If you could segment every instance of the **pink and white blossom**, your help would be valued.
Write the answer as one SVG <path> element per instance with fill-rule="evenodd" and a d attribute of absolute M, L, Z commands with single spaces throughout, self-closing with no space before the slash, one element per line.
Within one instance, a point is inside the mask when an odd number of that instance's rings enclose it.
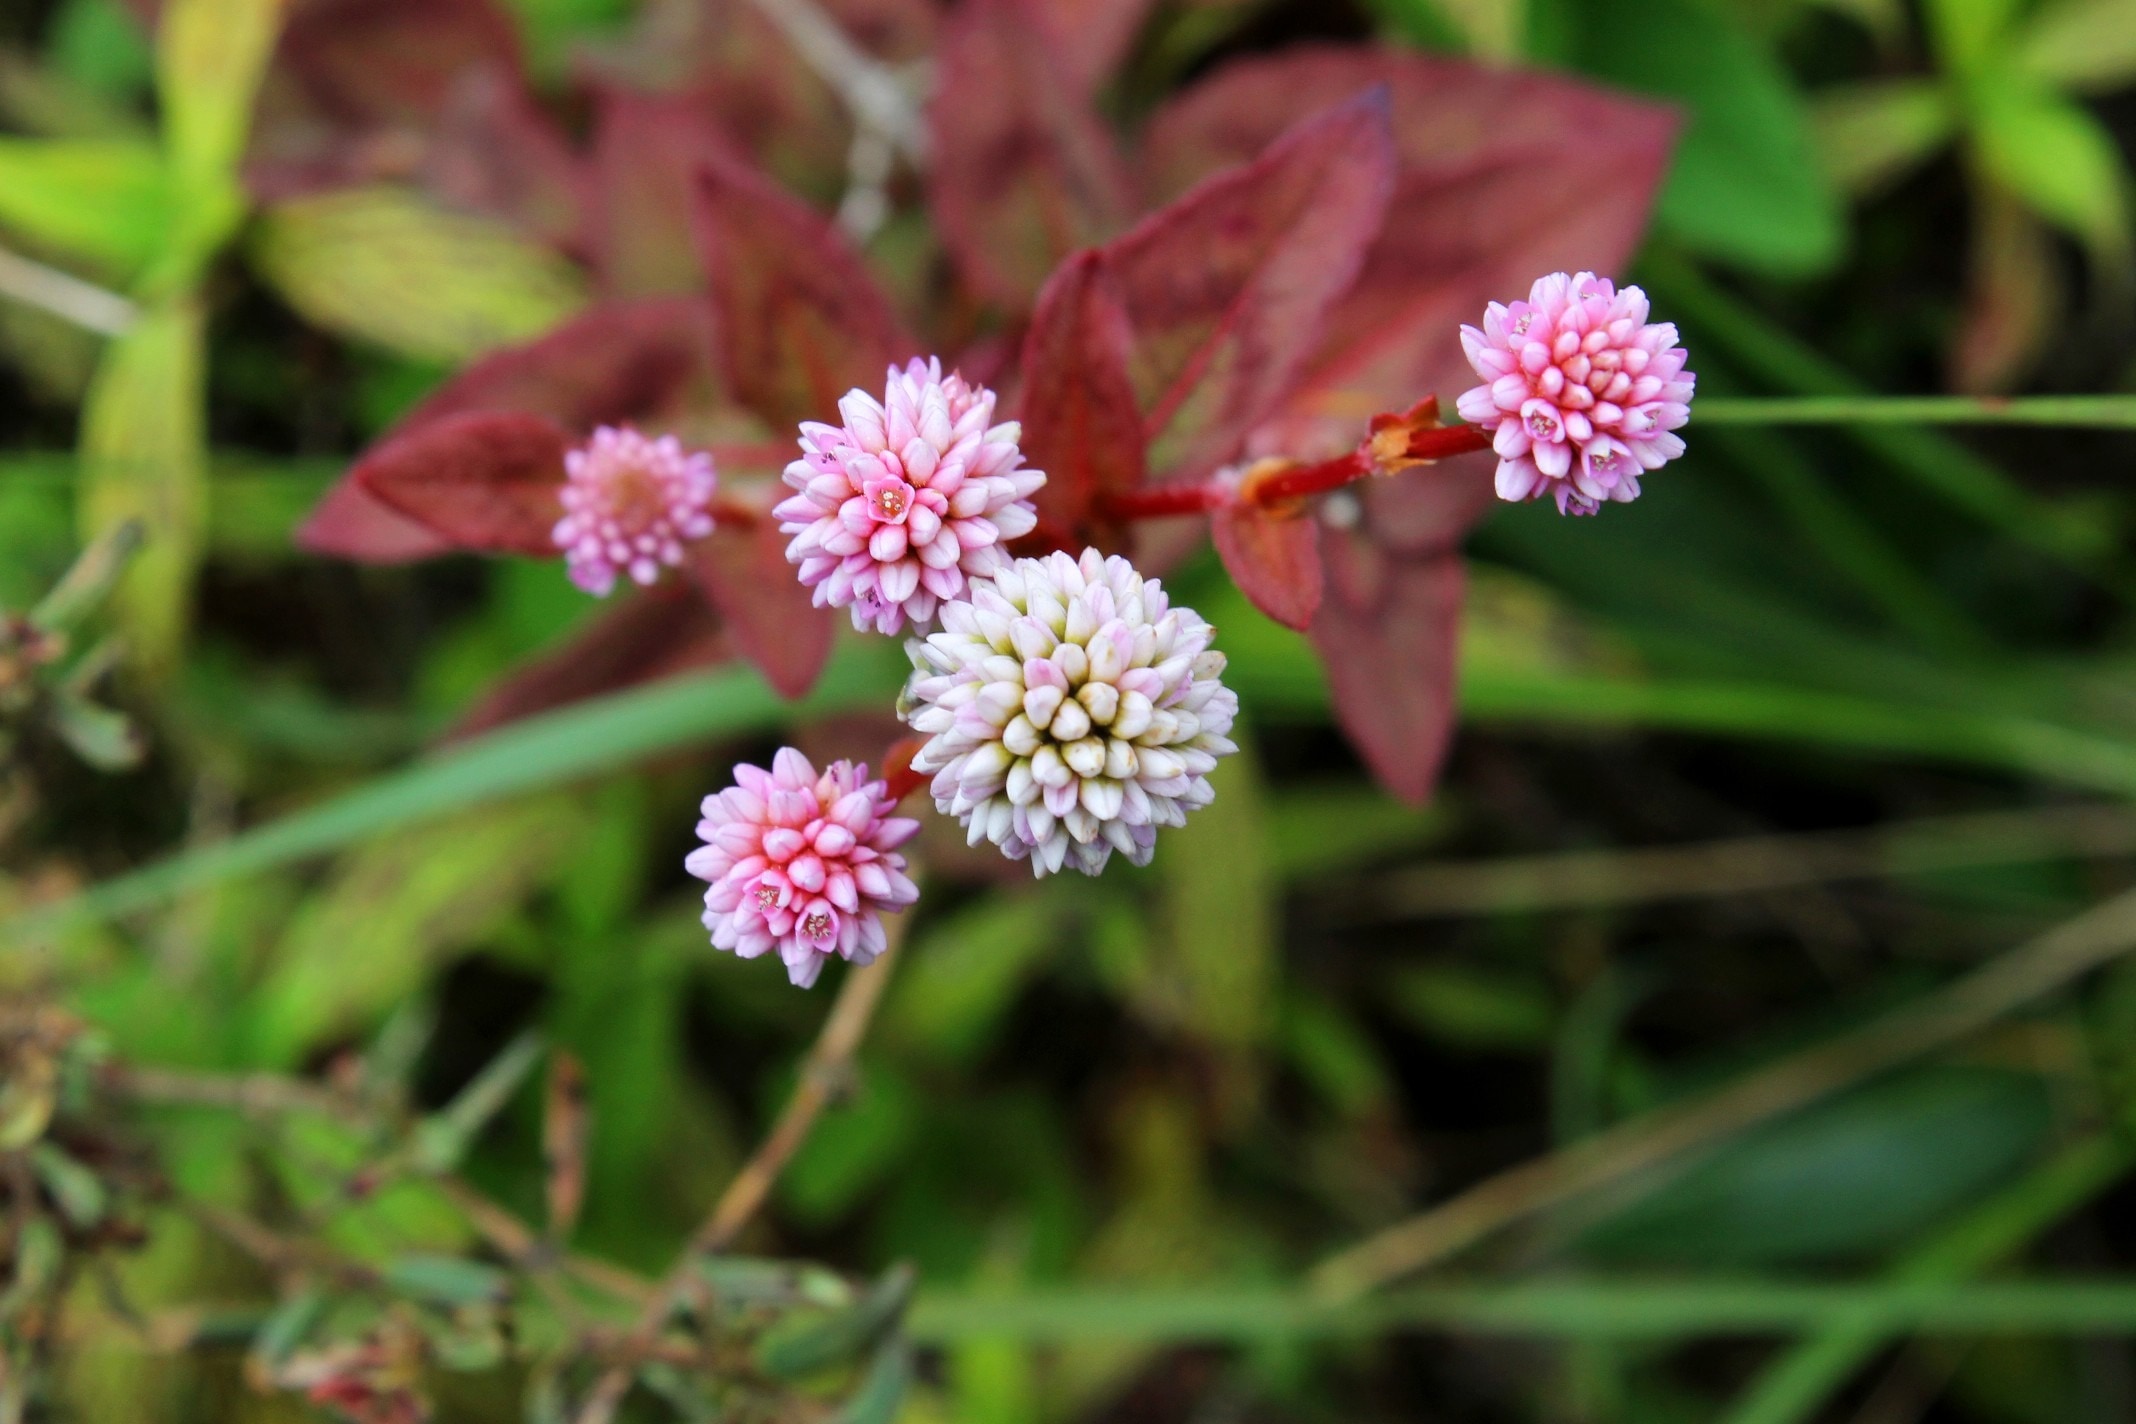
<path fill-rule="evenodd" d="M 899 848 L 920 829 L 917 820 L 894 817 L 895 804 L 882 780 L 868 780 L 867 767 L 840 760 L 819 773 L 799 751 L 787 747 L 778 752 L 769 771 L 748 764 L 735 767 L 736 786 L 704 798 L 697 833 L 706 842 L 684 862 L 689 873 L 708 882 L 703 919 L 715 947 L 751 959 L 776 949 L 795 986 L 810 987 L 832 955 L 865 965 L 886 950 L 882 913 L 900 911 L 919 897 Z"/>
<path fill-rule="evenodd" d="M 681 565 L 685 542 L 709 535 L 715 525 L 710 510 L 717 488 L 716 470 L 710 454 L 688 452 L 673 435 L 650 440 L 633 429 L 602 426 L 585 445 L 565 454 L 566 480 L 559 497 L 566 512 L 552 531 L 555 543 L 564 553 L 571 581 L 596 597 L 606 597 L 622 572 L 642 586 L 656 582 L 661 568 Z"/>
<path fill-rule="evenodd" d="M 1498 494 L 1515 502 L 1553 494 L 1562 513 L 1593 514 L 1603 502 L 1633 500 L 1640 492 L 1639 477 L 1684 453 L 1684 442 L 1674 432 L 1687 424 L 1695 380 L 1673 323 L 1649 323 L 1649 302 L 1640 287 L 1615 288 L 1610 280 L 1585 272 L 1539 278 L 1526 301 L 1488 305 L 1482 328 L 1462 327 L 1463 350 L 1484 383 L 1461 394 L 1457 406 L 1461 418 L 1494 434 Z"/>
<path fill-rule="evenodd" d="M 1229 737 L 1238 698 L 1220 682 L 1226 659 L 1210 647 L 1213 628 L 1191 609 L 1172 607 L 1159 581 L 1141 576 L 1126 559 L 1087 549 L 1079 559 L 1064 552 L 1015 562 L 973 585 L 968 597 L 942 605 L 942 630 L 906 646 L 917 670 L 901 706 L 906 722 L 928 738 L 911 763 L 914 771 L 933 774 L 931 790 L 938 809 L 964 823 L 972 846 L 989 840 L 1013 859 L 1030 858 L 1036 876 L 1072 868 L 1097 875 L 1116 849 L 1138 866 L 1151 860 L 1158 826 L 1183 824 L 1188 812 L 1214 799 L 1208 773 L 1237 746 Z"/>
<path fill-rule="evenodd" d="M 993 423 L 995 393 L 943 372 L 938 359 L 891 368 L 882 402 L 856 388 L 840 402 L 841 425 L 803 422 L 800 439 L 803 455 L 786 468 L 783 480 L 797 492 L 774 509 L 783 532 L 793 536 L 787 551 L 818 606 L 849 607 L 856 629 L 890 634 L 932 626 L 940 602 L 962 596 L 969 580 L 991 574 L 1007 562 L 1004 545 L 1035 528 L 1036 513 L 1029 497 L 1044 484 L 1044 473 L 1023 467 L 1017 422 Z"/>

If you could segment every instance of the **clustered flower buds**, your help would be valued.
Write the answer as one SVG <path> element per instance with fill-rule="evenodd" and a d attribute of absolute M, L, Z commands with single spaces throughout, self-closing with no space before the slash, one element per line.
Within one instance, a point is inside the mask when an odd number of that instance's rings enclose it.
<path fill-rule="evenodd" d="M 1011 560 L 1005 546 L 1038 525 L 1032 496 L 1046 477 L 1022 465 L 1017 423 L 993 424 L 994 393 L 919 359 L 890 371 L 883 401 L 855 389 L 840 402 L 841 425 L 802 424 L 801 455 L 783 474 L 794 493 L 772 511 L 817 606 L 848 607 L 857 630 L 916 634 L 905 646 L 914 668 L 898 711 L 922 739 L 910 770 L 929 777 L 936 808 L 1042 877 L 1070 868 L 1095 876 L 1117 851 L 1138 866 L 1152 859 L 1157 831 L 1214 799 L 1209 775 L 1226 754 L 1238 708 L 1209 624 L 1122 558 L 1090 550 Z M 1672 324 L 1649 322 L 1645 294 L 1587 273 L 1539 279 L 1526 301 L 1488 306 L 1482 329 L 1462 327 L 1463 349 L 1485 383 L 1460 396 L 1459 412 L 1476 429 L 1448 447 L 1474 449 L 1490 434 L 1500 496 L 1513 502 L 1553 494 L 1561 513 L 1586 514 L 1639 495 L 1639 476 L 1680 455 L 1694 382 Z M 777 949 L 795 985 L 812 985 L 831 956 L 867 964 L 888 944 L 881 917 L 918 897 L 898 850 L 918 825 L 897 817 L 888 784 L 843 761 L 820 773 L 790 747 L 766 770 L 739 765 L 734 787 L 706 798 L 689 872 L 709 882 L 704 919 L 715 946 L 751 958 Z M 643 583 L 680 558 L 678 539 L 709 533 L 710 459 L 607 428 L 573 457 L 558 538 L 581 585 L 605 594 L 619 567 Z M 1330 463 L 1335 480 L 1426 463 L 1412 428 L 1397 461 Z"/>
<path fill-rule="evenodd" d="M 1210 647 L 1213 629 L 1193 610 L 1172 607 L 1159 582 L 1144 579 L 1125 559 L 1086 550 L 1079 560 L 1064 552 L 1016 562 L 942 610 L 943 630 L 907 646 L 918 672 L 908 688 L 905 719 L 928 740 L 912 762 L 915 771 L 932 773 L 936 807 L 966 825 L 972 845 L 988 840 L 1042 876 L 1067 866 L 1096 875 L 1116 849 L 1137 865 L 1150 861 L 1158 826 L 1183 824 L 1187 812 L 1213 800 L 1207 774 L 1237 746 L 1228 738 L 1237 710 L 1237 697 L 1219 681 L 1226 660 Z"/>
<path fill-rule="evenodd" d="M 1485 383 L 1461 394 L 1457 407 L 1463 419 L 1495 434 L 1498 494 L 1511 502 L 1553 494 L 1561 513 L 1592 514 L 1606 501 L 1630 502 L 1640 494 L 1639 476 L 1684 453 L 1684 442 L 1673 432 L 1685 425 L 1695 383 L 1673 323 L 1648 323 L 1648 299 L 1636 285 L 1618 291 L 1610 280 L 1585 272 L 1539 278 L 1526 301 L 1488 305 L 1482 329 L 1464 326 L 1460 335 L 1467 358 Z"/>
<path fill-rule="evenodd" d="M 553 531 L 554 541 L 564 554 L 572 582 L 597 597 L 606 597 L 623 571 L 641 586 L 655 583 L 662 566 L 679 567 L 684 557 L 683 543 L 712 533 L 711 507 L 718 483 L 711 455 L 687 452 L 673 435 L 650 440 L 631 428 L 597 428 L 586 445 L 565 454 L 566 480 L 559 497 L 566 512 Z"/>
<path fill-rule="evenodd" d="M 1029 497 L 1044 484 L 1044 473 L 1022 467 L 1017 423 L 993 424 L 995 393 L 943 374 L 938 360 L 914 360 L 902 370 L 891 368 L 883 402 L 856 388 L 840 402 L 841 426 L 807 422 L 801 426 L 802 457 L 788 466 L 783 478 L 797 493 L 776 507 L 782 531 L 794 536 L 787 552 L 819 606 L 849 607 L 856 629 L 894 635 L 908 624 L 923 629 L 933 624 L 940 602 L 963 596 L 968 580 L 990 574 L 1007 562 L 1003 544 L 1031 531 L 1038 521 Z"/>
<path fill-rule="evenodd" d="M 685 860 L 689 873 L 708 882 L 703 920 L 716 947 L 751 959 L 776 948 L 795 986 L 809 987 L 833 955 L 864 965 L 883 952 L 887 942 L 880 914 L 900 910 L 918 898 L 899 848 L 919 830 L 917 821 L 893 816 L 896 803 L 882 780 L 867 780 L 867 769 L 841 760 L 820 773 L 799 751 L 779 750 L 769 771 L 748 764 L 735 767 L 736 786 L 704 798 L 698 834 L 706 842 Z"/>

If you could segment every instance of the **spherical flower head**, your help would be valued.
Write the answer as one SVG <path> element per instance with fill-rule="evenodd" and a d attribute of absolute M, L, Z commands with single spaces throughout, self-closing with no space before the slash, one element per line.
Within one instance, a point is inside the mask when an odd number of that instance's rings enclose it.
<path fill-rule="evenodd" d="M 993 423 L 995 393 L 942 372 L 938 358 L 891 368 L 882 402 L 856 388 L 840 401 L 841 426 L 803 422 L 800 443 L 803 455 L 784 470 L 785 483 L 797 492 L 773 511 L 792 540 L 787 551 L 818 606 L 849 607 L 856 629 L 890 634 L 932 626 L 940 602 L 962 596 L 969 580 L 990 575 L 1008 562 L 1004 545 L 1030 531 L 1038 520 L 1030 498 L 1046 481 L 1043 472 L 1022 467 L 1017 422 Z"/>
<path fill-rule="evenodd" d="M 972 846 L 988 840 L 1016 860 L 1028 856 L 1038 877 L 1069 867 L 1098 874 L 1116 849 L 1138 866 L 1151 860 L 1158 826 L 1183 824 L 1186 814 L 1214 798 L 1207 774 L 1237 746 L 1227 737 L 1237 713 L 1237 696 L 1219 681 L 1226 659 L 1210 647 L 1213 629 L 1191 609 L 1172 607 L 1158 580 L 1145 580 L 1125 559 L 1088 550 L 1078 559 L 1063 552 L 1010 563 L 941 609 L 942 630 L 907 645 L 916 669 L 900 710 L 908 724 L 928 738 L 912 761 L 913 770 L 930 774 L 936 807 L 964 823 Z"/>
<path fill-rule="evenodd" d="M 679 566 L 684 557 L 683 543 L 711 534 L 714 522 L 709 511 L 718 483 L 711 455 L 687 452 L 673 435 L 650 440 L 631 428 L 598 427 L 586 444 L 565 454 L 566 480 L 559 497 L 566 512 L 553 531 L 554 542 L 563 551 L 572 582 L 597 597 L 606 597 L 623 571 L 641 586 L 655 583 L 662 566 Z"/>
<path fill-rule="evenodd" d="M 811 987 L 832 955 L 865 965 L 883 952 L 887 941 L 880 914 L 902 910 L 919 896 L 898 848 L 919 830 L 918 821 L 893 816 L 895 804 L 882 780 L 869 781 L 866 767 L 838 761 L 819 773 L 801 753 L 788 747 L 778 752 L 769 771 L 745 764 L 735 767 L 736 786 L 704 798 L 698 834 L 706 843 L 685 859 L 688 872 L 708 882 L 703 919 L 715 947 L 752 959 L 776 948 L 795 986 Z"/>
<path fill-rule="evenodd" d="M 1684 442 L 1673 432 L 1687 423 L 1694 384 L 1673 323 L 1648 323 L 1649 301 L 1636 285 L 1618 291 L 1609 280 L 1586 272 L 1539 278 L 1526 302 L 1488 305 L 1482 329 L 1462 327 L 1463 350 L 1484 383 L 1461 394 L 1457 407 L 1462 419 L 1495 434 L 1498 494 L 1512 502 L 1553 494 L 1562 513 L 1593 514 L 1606 501 L 1631 501 L 1640 493 L 1639 476 L 1684 453 Z"/>

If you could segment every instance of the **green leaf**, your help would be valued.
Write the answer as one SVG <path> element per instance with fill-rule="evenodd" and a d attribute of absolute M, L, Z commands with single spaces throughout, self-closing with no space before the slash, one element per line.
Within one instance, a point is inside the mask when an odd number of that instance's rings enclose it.
<path fill-rule="evenodd" d="M 163 248 L 172 217 L 173 195 L 161 156 L 150 143 L 130 140 L 37 140 L 0 137 L 0 222 L 32 241 L 104 267 L 121 276 L 131 276 Z"/>
<path fill-rule="evenodd" d="M 805 1377 L 856 1357 L 894 1329 L 909 1300 L 915 1283 L 913 1267 L 902 1264 L 893 1267 L 852 1307 L 824 1315 L 800 1314 L 790 1316 L 765 1334 L 756 1347 L 757 1366 L 766 1374 L 784 1379 Z"/>
<path fill-rule="evenodd" d="M 903 1340 L 891 1339 L 880 1347 L 860 1387 L 832 1418 L 832 1424 L 893 1424 L 914 1375 L 911 1348 Z"/>
<path fill-rule="evenodd" d="M 1814 135 L 1825 170 L 1839 186 L 1855 196 L 1879 190 L 1931 156 L 1955 135 L 1957 113 L 1946 88 L 1934 80 L 1908 78 L 1870 81 L 1821 91 L 1813 102 Z"/>
<path fill-rule="evenodd" d="M 2117 88 L 2136 78 L 2136 7 L 2123 0 L 2060 0 L 2044 5 L 2019 36 L 2014 64 L 2024 73 L 2055 87 L 2089 91 Z"/>
<path fill-rule="evenodd" d="M 459 1257 L 423 1254 L 397 1256 L 385 1267 L 384 1280 L 389 1289 L 415 1298 L 450 1307 L 498 1303 L 510 1297 L 510 1279 L 501 1269 Z"/>
<path fill-rule="evenodd" d="M 189 186 L 232 177 L 245 150 L 254 100 L 277 36 L 286 0 L 171 0 L 162 7 L 156 46 L 156 71 L 166 144 L 175 173 Z"/>
<path fill-rule="evenodd" d="M 119 0 L 61 0 L 47 30 L 46 63 L 56 73 L 94 93 L 120 100 L 131 99 L 145 92 L 153 72 L 153 55 L 140 19 Z"/>
<path fill-rule="evenodd" d="M 379 187 L 332 192 L 276 205 L 261 217 L 253 252 L 261 271 L 304 316 L 321 326 L 417 358 L 455 362 L 538 335 L 577 309 L 585 299 L 583 281 L 572 264 L 503 223 L 435 208 L 419 195 L 399 188 Z"/>
<path fill-rule="evenodd" d="M 1579 56 L 1583 69 L 1626 87 L 1675 100 L 1687 108 L 1689 121 L 1656 211 L 1661 224 L 1684 244 L 1707 256 L 1775 275 L 1802 276 L 1825 271 L 1840 257 L 1844 237 L 1839 199 L 1814 158 L 1808 116 L 1784 69 L 1760 43 L 1719 9 L 1690 0 L 1623 0 L 1582 12 Z"/>
<path fill-rule="evenodd" d="M 180 299 L 152 309 L 106 349 L 81 415 L 83 474 L 79 512 L 85 538 L 94 538 L 130 520 L 139 520 L 147 541 L 120 584 L 117 602 L 119 619 L 144 670 L 159 677 L 175 667 L 190 620 L 192 582 L 204 533 L 207 503 L 204 442 L 205 354 L 202 310 L 195 299 Z"/>
<path fill-rule="evenodd" d="M 2131 236 L 2127 174 L 2114 139 L 2088 110 L 2047 90 L 2013 79 L 1981 86 L 1975 95 L 1973 136 L 1980 164 L 1995 180 L 2042 217 L 2091 245 L 2095 252 L 2108 255 L 2125 248 Z"/>
<path fill-rule="evenodd" d="M 929 925 L 904 964 L 882 1019 L 885 1038 L 927 1058 L 966 1063 L 985 1048 L 1023 985 L 1058 944 L 1066 925 L 1058 897 L 1030 892 L 989 897 Z"/>
<path fill-rule="evenodd" d="M 127 715 L 62 689 L 51 702 L 53 729 L 82 760 L 98 770 L 113 772 L 129 769 L 139 763 L 146 749 L 138 731 Z"/>
<path fill-rule="evenodd" d="M 545 1053 L 545 1047 L 540 1035 L 530 1031 L 519 1034 L 441 1110 L 426 1119 L 416 1128 L 416 1158 L 427 1171 L 438 1172 L 455 1171 L 479 1135 L 504 1108 Z"/>
<path fill-rule="evenodd" d="M 76 1228 L 85 1230 L 94 1226 L 104 1217 L 109 1198 L 103 1183 L 91 1169 L 49 1142 L 41 1142 L 30 1148 L 30 1161 L 37 1178 L 59 1207 L 62 1215 Z"/>
<path fill-rule="evenodd" d="M 1599 1257 L 1731 1267 L 1845 1259 L 1894 1246 L 2009 1179 L 2037 1149 L 2053 1125 L 2052 1105 L 2039 1078 L 1997 1070 L 1941 1068 L 1907 1072 L 1738 1138 L 1660 1188 L 1582 1234 L 1581 1247 Z"/>
<path fill-rule="evenodd" d="M 2010 25 L 2024 7 L 2027 0 L 1925 0 L 1924 8 L 1928 31 L 1945 70 L 1966 79 L 1977 75 L 1997 61 L 2005 48 Z"/>
<path fill-rule="evenodd" d="M 1557 1015 L 1547 984 L 1530 977 L 1504 972 L 1487 972 L 1454 965 L 1415 966 L 1398 972 L 1385 985 L 1386 1006 L 1440 1040 L 1468 1048 L 1498 1051 L 1521 1051 L 1539 1048 L 1550 1041 Z"/>

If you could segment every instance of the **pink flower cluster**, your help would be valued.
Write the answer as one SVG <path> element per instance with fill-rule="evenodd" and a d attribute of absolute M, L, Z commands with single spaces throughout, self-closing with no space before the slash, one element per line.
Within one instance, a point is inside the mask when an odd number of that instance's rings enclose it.
<path fill-rule="evenodd" d="M 684 862 L 690 874 L 709 882 L 703 919 L 715 947 L 752 959 L 776 948 L 795 986 L 810 987 L 832 954 L 865 965 L 886 949 L 881 915 L 911 905 L 919 894 L 897 849 L 919 831 L 918 821 L 892 816 L 895 804 L 882 780 L 868 781 L 867 768 L 840 760 L 819 773 L 799 751 L 787 747 L 776 754 L 770 772 L 748 764 L 735 767 L 736 786 L 704 798 L 698 834 L 706 842 Z"/>
<path fill-rule="evenodd" d="M 931 625 L 940 602 L 963 595 L 968 579 L 989 575 L 1008 562 L 1003 545 L 1035 528 L 1036 514 L 1029 497 L 1045 483 L 1043 472 L 1022 468 L 1017 423 L 992 424 L 996 396 L 988 388 L 968 386 L 957 373 L 944 376 L 938 359 L 913 360 L 902 370 L 891 368 L 883 402 L 855 389 L 840 402 L 841 426 L 807 422 L 801 426 L 802 457 L 786 467 L 784 482 L 798 492 L 775 508 L 783 532 L 794 536 L 787 551 L 818 606 L 849 607 L 856 629 L 890 634 Z"/>
<path fill-rule="evenodd" d="M 649 439 L 631 428 L 597 428 L 586 445 L 565 454 L 566 480 L 559 497 L 566 512 L 553 529 L 554 542 L 564 553 L 571 581 L 596 597 L 606 597 L 624 571 L 640 586 L 655 583 L 662 566 L 677 567 L 684 558 L 683 543 L 711 534 L 714 522 L 709 511 L 718 485 L 711 455 L 686 452 L 675 436 Z"/>
<path fill-rule="evenodd" d="M 1694 385 L 1673 323 L 1648 323 L 1649 301 L 1636 285 L 1618 291 L 1610 280 L 1585 272 L 1539 278 L 1526 301 L 1488 305 L 1482 329 L 1464 326 L 1460 335 L 1467 358 L 1485 383 L 1462 393 L 1456 406 L 1463 420 L 1495 434 L 1498 494 L 1511 502 L 1553 494 L 1562 513 L 1593 514 L 1603 502 L 1633 500 L 1640 493 L 1639 476 L 1682 454 L 1686 446 L 1673 432 L 1687 423 Z"/>

